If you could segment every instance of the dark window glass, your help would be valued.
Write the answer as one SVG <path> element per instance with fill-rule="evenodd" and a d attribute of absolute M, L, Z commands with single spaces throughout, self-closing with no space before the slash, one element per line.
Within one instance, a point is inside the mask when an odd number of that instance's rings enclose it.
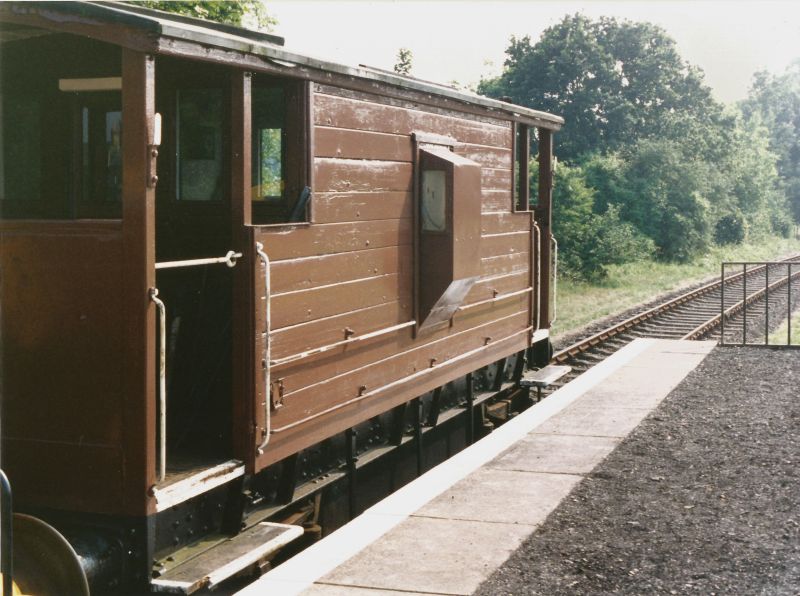
<path fill-rule="evenodd" d="M 513 171 L 513 183 L 514 203 L 516 211 L 525 211 L 530 209 L 530 164 L 531 148 L 530 128 L 523 124 L 515 124 L 515 137 L 514 141 L 515 145 Z"/>
<path fill-rule="evenodd" d="M 86 93 L 78 97 L 80 116 L 80 130 L 75 133 L 80 139 L 79 155 L 80 171 L 80 203 L 78 216 L 93 216 L 109 209 L 116 209 L 118 216 L 122 192 L 122 125 L 121 98 L 119 93 L 107 94 Z"/>
<path fill-rule="evenodd" d="M 251 162 L 253 223 L 263 224 L 307 221 L 311 196 L 308 180 L 308 173 L 310 149 L 307 139 L 307 132 L 309 127 L 308 86 L 302 82 L 255 76 L 252 91 L 252 149 Z"/>
<path fill-rule="evenodd" d="M 223 120 L 222 89 L 188 89 L 177 91 L 177 158 L 178 180 L 177 199 L 187 201 L 218 201 L 222 200 L 223 168 L 223 144 L 222 140 Z"/>
<path fill-rule="evenodd" d="M 252 140 L 252 200 L 282 203 L 286 185 L 285 160 L 285 136 L 286 132 L 284 91 L 282 87 L 256 87 L 253 92 L 252 115 L 253 113 Z"/>
<path fill-rule="evenodd" d="M 41 195 L 42 121 L 42 102 L 40 97 L 21 94 L 3 94 L 0 98 L 2 105 L 2 126 L 0 130 L 2 145 L 2 155 L 0 159 L 0 180 L 2 180 L 2 196 L 5 200 L 30 202 L 38 200 Z"/>

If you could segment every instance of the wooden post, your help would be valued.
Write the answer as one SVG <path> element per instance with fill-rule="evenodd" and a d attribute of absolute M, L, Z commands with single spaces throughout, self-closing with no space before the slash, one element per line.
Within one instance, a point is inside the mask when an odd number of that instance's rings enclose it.
<path fill-rule="evenodd" d="M 156 407 L 155 308 L 149 297 L 149 289 L 155 286 L 155 183 L 150 178 L 151 145 L 153 141 L 155 104 L 155 63 L 154 56 L 122 48 L 123 186 L 123 269 L 125 341 L 123 436 L 125 459 L 123 478 L 124 510 L 135 515 L 153 513 L 155 505 L 148 491 L 154 485 L 156 476 Z"/>
<path fill-rule="evenodd" d="M 538 159 L 539 165 L 537 222 L 541 231 L 541 286 L 539 290 L 541 294 L 541 313 L 539 318 L 541 326 L 549 328 L 551 320 L 551 312 L 550 295 L 552 268 L 551 263 L 551 249 L 552 201 L 553 171 L 552 167 L 553 155 L 553 142 L 552 131 L 539 127 L 539 155 Z"/>
<path fill-rule="evenodd" d="M 255 331 L 253 314 L 255 306 L 254 274 L 257 257 L 254 251 L 254 244 L 249 227 L 252 222 L 251 181 L 252 120 L 251 105 L 252 77 L 250 72 L 235 70 L 231 75 L 230 93 L 231 103 L 230 135 L 231 141 L 231 189 L 230 194 L 233 249 L 245 255 L 233 272 L 232 373 L 232 426 L 233 448 L 235 456 L 247 462 L 247 470 L 253 471 L 256 456 L 255 451 L 258 440 L 255 434 L 256 416 L 256 376 L 253 371 L 261 373 L 262 369 L 255 354 Z"/>

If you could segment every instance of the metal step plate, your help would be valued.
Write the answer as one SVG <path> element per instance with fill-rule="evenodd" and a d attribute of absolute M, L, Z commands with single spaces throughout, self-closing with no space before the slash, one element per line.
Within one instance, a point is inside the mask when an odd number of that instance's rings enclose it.
<path fill-rule="evenodd" d="M 525 387 L 547 387 L 571 371 L 571 367 L 563 365 L 549 365 L 537 371 L 530 372 L 524 375 L 520 381 L 520 386 Z"/>
<path fill-rule="evenodd" d="M 275 552 L 304 533 L 301 526 L 262 522 L 176 567 L 156 579 L 151 580 L 152 589 L 157 592 L 180 594 L 191 594 L 203 588 L 212 588 L 250 565 Z"/>

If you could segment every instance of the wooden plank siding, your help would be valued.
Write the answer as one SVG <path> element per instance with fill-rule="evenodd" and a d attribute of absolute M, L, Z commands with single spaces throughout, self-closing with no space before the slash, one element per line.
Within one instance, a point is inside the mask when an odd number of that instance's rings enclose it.
<path fill-rule="evenodd" d="M 430 378 L 443 385 L 464 365 L 459 356 L 472 351 L 468 371 L 496 360 L 498 345 L 506 352 L 524 348 L 530 319 L 530 213 L 512 213 L 512 129 L 509 122 L 477 120 L 390 104 L 387 100 L 344 92 L 340 97 L 332 87 L 314 97 L 313 224 L 256 227 L 255 240 L 263 242 L 272 262 L 272 361 L 289 360 L 272 366 L 272 383 L 281 385 L 282 405 L 272 415 L 273 438 L 261 466 L 325 436 L 300 436 L 317 425 L 316 417 L 342 420 L 345 428 L 361 421 L 365 406 L 342 406 L 355 398 L 433 368 Z M 301 358 L 302 353 L 358 336 L 413 321 L 414 172 L 412 135 L 415 131 L 446 135 L 457 140 L 453 151 L 482 165 L 481 277 L 449 324 L 417 337 L 412 326 Z M 390 403 L 415 397 L 429 379 L 386 393 Z"/>

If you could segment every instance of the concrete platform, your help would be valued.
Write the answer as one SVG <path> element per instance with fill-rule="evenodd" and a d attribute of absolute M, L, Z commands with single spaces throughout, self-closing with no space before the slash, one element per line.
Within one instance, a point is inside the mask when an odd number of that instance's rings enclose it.
<path fill-rule="evenodd" d="M 262 577 L 238 594 L 249 595 L 305 593 L 313 595 L 470 594 L 524 541 L 585 475 L 591 471 L 710 352 L 716 342 L 689 342 L 640 338 L 483 439 L 427 473 L 310 548 Z"/>

